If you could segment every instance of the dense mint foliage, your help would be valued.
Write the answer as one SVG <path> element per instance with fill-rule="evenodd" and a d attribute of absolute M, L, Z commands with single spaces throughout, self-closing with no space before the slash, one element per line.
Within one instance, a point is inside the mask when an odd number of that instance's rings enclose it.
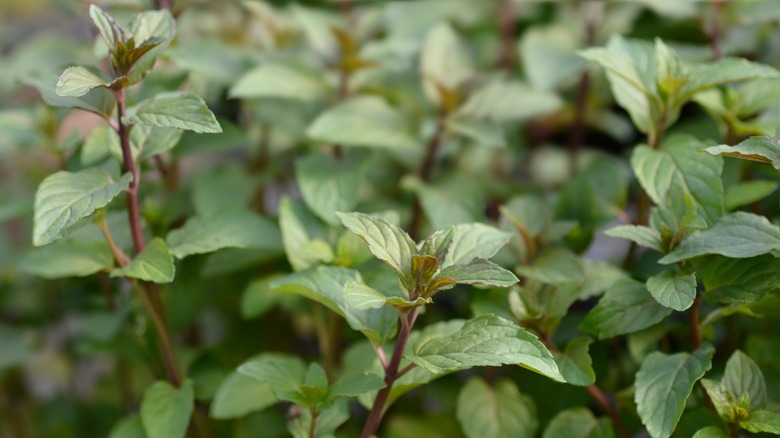
<path fill-rule="evenodd" d="M 474 437 L 519 438 L 740 437 L 780 435 L 780 202 L 780 38 L 780 3 L 765 1 L 602 1 L 532 2 L 520 0 L 316 1 L 64 0 L 0 3 L 0 437 L 229 438 Z"/>

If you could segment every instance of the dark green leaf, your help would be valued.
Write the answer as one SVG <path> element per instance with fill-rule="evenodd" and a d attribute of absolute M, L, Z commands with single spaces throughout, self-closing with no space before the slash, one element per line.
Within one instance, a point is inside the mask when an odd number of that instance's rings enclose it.
<path fill-rule="evenodd" d="M 144 393 L 140 409 L 141 419 L 148 438 L 184 438 L 194 406 L 194 395 L 192 381 L 188 379 L 184 381 L 181 387 L 177 388 L 166 382 L 158 381 L 152 384 Z"/>
<path fill-rule="evenodd" d="M 536 411 L 536 407 L 532 398 L 519 392 L 515 384 L 508 380 L 502 380 L 491 386 L 480 378 L 475 377 L 466 382 L 462 388 L 458 397 L 456 416 L 466 436 L 470 438 L 515 438 L 534 437 L 539 426 Z"/>

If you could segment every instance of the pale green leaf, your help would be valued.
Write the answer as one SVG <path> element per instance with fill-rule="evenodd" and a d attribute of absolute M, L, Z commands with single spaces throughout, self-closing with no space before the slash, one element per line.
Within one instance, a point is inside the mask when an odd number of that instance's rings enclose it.
<path fill-rule="evenodd" d="M 589 347 L 593 340 L 585 335 L 571 339 L 567 344 L 563 351 L 554 353 L 554 356 L 559 369 L 566 382 L 578 386 L 589 386 L 594 384 L 596 379 L 595 373 L 592 367 L 592 361 L 589 352 Z"/>
<path fill-rule="evenodd" d="M 143 428 L 143 425 L 140 416 L 137 414 L 132 414 L 120 420 L 113 428 L 107 438 L 146 438 L 147 436 Z"/>
<path fill-rule="evenodd" d="M 729 438 L 729 435 L 719 427 L 715 426 L 709 426 L 698 430 L 693 436 L 693 438 Z"/>
<path fill-rule="evenodd" d="M 142 252 L 135 256 L 129 264 L 121 268 L 113 270 L 110 275 L 113 277 L 130 277 L 146 281 L 158 283 L 168 283 L 172 282 L 175 276 L 175 268 L 173 259 L 164 241 L 159 238 L 153 238 L 147 245 Z"/>
<path fill-rule="evenodd" d="M 85 95 L 91 90 L 95 88 L 108 86 L 108 83 L 102 78 L 85 68 L 80 66 L 76 66 L 67 68 L 60 77 L 56 85 L 56 91 L 57 95 L 65 97 L 79 97 Z"/>
<path fill-rule="evenodd" d="M 687 98 L 700 91 L 729 83 L 752 79 L 767 78 L 776 78 L 780 77 L 780 72 L 770 66 L 749 61 L 742 58 L 723 58 L 705 65 L 691 72 L 689 81 L 684 87 L 682 93 Z"/>
<path fill-rule="evenodd" d="M 305 398 L 301 392 L 301 388 L 304 384 L 306 369 L 305 365 L 301 359 L 293 356 L 278 354 L 274 354 L 251 360 L 238 367 L 238 373 L 267 385 L 277 399 L 300 404 L 306 404 Z"/>
<path fill-rule="evenodd" d="M 466 264 L 452 265 L 440 271 L 433 280 L 434 285 L 440 282 L 446 285 L 451 283 L 462 284 L 477 284 L 500 287 L 508 287 L 517 283 L 518 279 L 513 273 L 485 259 L 477 258 Z"/>
<path fill-rule="evenodd" d="M 145 11 L 136 14 L 128 26 L 128 30 L 134 39 L 137 45 L 141 45 L 145 43 L 150 39 L 154 37 L 165 40 L 169 40 L 174 37 L 176 23 L 170 12 L 164 8 L 159 10 Z"/>
<path fill-rule="evenodd" d="M 605 235 L 612 237 L 628 239 L 642 246 L 655 250 L 659 252 L 663 252 L 661 234 L 656 230 L 647 226 L 637 225 L 621 225 L 609 229 L 604 232 Z"/>
<path fill-rule="evenodd" d="M 352 329 L 362 332 L 374 345 L 381 345 L 394 336 L 397 325 L 397 315 L 394 310 L 386 306 L 378 309 L 357 307 L 347 300 L 344 293 L 345 286 L 351 282 L 363 283 L 363 279 L 358 271 L 341 267 L 331 266 L 319 266 L 314 268 L 287 276 L 273 283 L 273 287 L 283 292 L 295 293 L 318 302 L 324 305 L 345 318 Z"/>
<path fill-rule="evenodd" d="M 337 213 L 345 227 L 362 238 L 367 243 L 372 254 L 386 263 L 393 268 L 407 287 L 412 287 L 411 280 L 411 270 L 412 256 L 418 252 L 415 244 L 405 231 L 383 219 L 379 217 L 357 212 L 351 213 Z"/>
<path fill-rule="evenodd" d="M 119 42 L 123 42 L 127 40 L 127 36 L 124 30 L 112 17 L 97 6 L 93 4 L 90 5 L 89 14 L 92 21 L 97 28 L 102 38 L 109 49 L 114 52 Z"/>
<path fill-rule="evenodd" d="M 486 314 L 469 320 L 455 333 L 449 336 L 436 336 L 419 340 L 411 352 L 407 352 L 406 357 L 419 366 L 435 374 L 440 374 L 480 366 L 496 366 L 508 364 L 519 365 L 561 382 L 564 381 L 552 355 L 537 338 L 514 323 L 494 315 Z"/>
<path fill-rule="evenodd" d="M 248 211 L 234 210 L 226 210 L 205 216 L 195 216 L 189 219 L 183 227 L 169 232 L 166 238 L 166 242 L 172 255 L 180 259 L 190 255 L 207 253 L 226 248 L 244 248 L 281 249 L 280 233 L 276 225 L 266 219 Z"/>
<path fill-rule="evenodd" d="M 597 335 L 599 339 L 603 339 L 638 331 L 658 323 L 671 313 L 671 309 L 662 306 L 650 295 L 645 285 L 634 280 L 628 279 L 620 279 L 607 291 L 596 306 L 588 314 L 580 326 L 580 330 L 592 334 Z"/>
<path fill-rule="evenodd" d="M 114 267 L 114 259 L 109 247 L 103 242 L 89 243 L 68 239 L 52 244 L 37 248 L 33 248 L 24 253 L 19 262 L 18 268 L 22 272 L 49 279 L 69 277 L 85 277 Z"/>
<path fill-rule="evenodd" d="M 544 432 L 541 438 L 614 438 L 614 434 L 611 423 L 609 419 L 597 420 L 589 409 L 581 407 L 564 410 L 553 417 Z"/>
<path fill-rule="evenodd" d="M 115 182 L 107 172 L 100 169 L 92 168 L 75 173 L 64 171 L 60 171 L 44 179 L 39 186 L 35 196 L 35 210 L 33 234 L 33 245 L 39 246 L 54 242 L 59 239 L 74 225 L 80 220 L 89 216 L 97 209 L 105 206 L 115 197 L 129 186 L 132 176 L 128 173 Z"/>
<path fill-rule="evenodd" d="M 452 227 L 452 236 L 443 262 L 439 260 L 441 269 L 454 265 L 469 263 L 477 258 L 482 258 L 487 259 L 492 257 L 504 246 L 509 242 L 511 234 L 491 226 L 479 223 L 469 223 L 456 225 Z"/>
<path fill-rule="evenodd" d="M 304 101 L 315 101 L 323 99 L 327 94 L 327 89 L 322 80 L 290 66 L 273 62 L 269 62 L 251 70 L 239 78 L 230 89 L 229 94 L 230 98 L 273 98 L 292 99 Z"/>
<path fill-rule="evenodd" d="M 765 180 L 753 180 L 736 184 L 726 189 L 724 200 L 725 207 L 727 211 L 733 211 L 740 207 L 748 205 L 757 202 L 775 192 L 780 184 L 776 182 Z"/>
<path fill-rule="evenodd" d="M 480 378 L 474 377 L 467 381 L 458 395 L 456 416 L 465 435 L 470 438 L 530 438 L 534 437 L 539 426 L 535 405 L 532 398 L 519 392 L 516 385 L 509 380 L 501 380 L 494 385 L 490 385 Z"/>
<path fill-rule="evenodd" d="M 695 201 L 698 213 L 710 224 L 714 223 L 724 212 L 723 200 L 724 192 L 720 177 L 723 166 L 722 159 L 713 159 L 698 152 L 702 145 L 697 139 L 688 135 L 675 135 L 664 141 L 658 151 L 646 146 L 641 146 L 635 149 L 631 158 L 631 164 L 642 186 L 656 205 L 671 208 L 670 202 L 674 201 L 673 192 L 683 192 Z"/>
<path fill-rule="evenodd" d="M 680 353 L 669 355 L 658 352 L 653 353 L 646 357 L 637 373 L 635 382 L 636 390 L 635 397 L 638 415 L 653 438 L 665 438 L 671 436 L 682 415 L 687 400 L 690 395 L 694 385 L 710 368 L 714 349 L 711 345 L 706 345 L 691 354 L 687 353 Z"/>
<path fill-rule="evenodd" d="M 494 80 L 469 95 L 468 99 L 458 109 L 458 114 L 466 116 L 500 123 L 525 120 L 551 113 L 563 107 L 563 100 L 556 94 L 548 92 L 534 90 L 522 83 L 514 81 Z"/>
<path fill-rule="evenodd" d="M 358 96 L 337 105 L 320 114 L 309 127 L 306 132 L 307 137 L 317 141 L 325 142 L 352 147 L 382 148 L 397 149 L 410 149 L 415 147 L 419 142 L 408 123 L 403 114 L 380 98 L 375 96 Z"/>
<path fill-rule="evenodd" d="M 545 283 L 552 284 L 557 284 L 582 280 L 584 276 L 584 272 L 578 257 L 569 250 L 561 248 L 554 248 L 544 252 L 529 265 L 524 265 L 518 266 L 515 270 L 519 275 Z"/>
<path fill-rule="evenodd" d="M 158 94 L 154 97 L 143 101 L 133 107 L 128 108 L 124 123 L 155 126 L 165 128 L 174 128 L 194 131 L 200 133 L 221 133 L 222 129 L 213 114 L 208 108 L 202 98 L 192 93 L 184 92 L 167 92 Z"/>
<path fill-rule="evenodd" d="M 379 308 L 385 305 L 388 297 L 363 283 L 355 282 L 347 282 L 343 292 L 345 301 L 355 308 L 359 309 L 372 308 Z"/>
<path fill-rule="evenodd" d="M 518 47 L 518 53 L 522 60 L 522 68 L 529 81 L 536 89 L 545 90 L 553 90 L 567 83 L 587 68 L 587 62 L 576 54 L 576 50 L 581 43 L 574 29 L 561 22 L 550 25 L 537 24 L 524 31 Z"/>
<path fill-rule="evenodd" d="M 194 406 L 194 394 L 192 381 L 188 379 L 183 382 L 181 387 L 177 388 L 166 382 L 158 381 L 152 384 L 144 393 L 140 409 L 141 419 L 148 438 L 184 438 Z"/>
<path fill-rule="evenodd" d="M 694 273 L 676 272 L 671 269 L 649 278 L 646 283 L 647 289 L 656 301 L 663 306 L 679 311 L 683 311 L 688 309 L 692 305 L 696 295 L 696 278 Z"/>
<path fill-rule="evenodd" d="M 32 75 L 21 78 L 21 82 L 36 89 L 40 93 L 41 97 L 46 104 L 54 107 L 73 108 L 79 108 L 94 113 L 103 117 L 110 117 L 113 112 L 116 103 L 115 98 L 111 92 L 107 89 L 102 87 L 93 89 L 84 95 L 79 97 L 67 97 L 56 95 L 56 84 L 59 78 L 57 74 L 45 74 Z"/>
<path fill-rule="evenodd" d="M 767 389 L 763 374 L 757 364 L 753 360 L 740 350 L 736 350 L 727 361 L 725 371 L 721 382 L 732 395 L 736 401 L 746 393 L 749 399 L 751 411 L 755 409 L 761 409 L 766 404 L 767 396 Z"/>
<path fill-rule="evenodd" d="M 340 222 L 336 212 L 353 210 L 358 201 L 362 181 L 365 170 L 364 155 L 351 154 L 338 158 L 328 154 L 315 153 L 296 160 L 295 166 L 297 182 L 304 199 L 309 208 L 330 225 L 338 225 Z"/>
<path fill-rule="evenodd" d="M 429 100 L 436 104 L 440 104 L 440 95 L 437 87 L 441 86 L 451 91 L 455 90 L 473 75 L 474 71 L 468 51 L 455 31 L 446 22 L 442 22 L 431 29 L 426 36 L 420 54 L 420 73 L 423 81 L 425 93 Z"/>
<path fill-rule="evenodd" d="M 780 435 L 780 413 L 767 410 L 758 410 L 750 412 L 748 418 L 739 423 L 741 428 L 753 433 L 758 433 L 762 432 L 776 435 Z"/>
<path fill-rule="evenodd" d="M 371 391 L 375 391 L 384 388 L 386 384 L 383 378 L 376 374 L 370 372 L 366 373 L 358 372 L 351 372 L 343 375 L 333 384 L 329 391 L 329 399 L 334 399 L 340 397 L 356 397 L 364 393 Z"/>
<path fill-rule="evenodd" d="M 711 146 L 703 149 L 705 151 L 713 155 L 720 155 L 767 163 L 771 163 L 774 168 L 780 170 L 780 143 L 775 139 L 765 136 L 753 136 L 745 140 L 734 146 L 724 145 Z"/>
<path fill-rule="evenodd" d="M 277 403 L 277 399 L 271 390 L 268 384 L 237 372 L 233 372 L 226 377 L 217 390 L 211 402 L 209 416 L 215 419 L 226 419 L 242 417 L 253 412 L 262 410 Z"/>
<path fill-rule="evenodd" d="M 315 266 L 321 263 L 330 263 L 334 257 L 333 249 L 323 239 L 327 238 L 328 233 L 325 228 L 304 203 L 285 196 L 280 200 L 279 209 L 279 222 L 286 255 L 294 271 L 301 271 Z"/>
<path fill-rule="evenodd" d="M 765 217 L 745 212 L 736 212 L 725 216 L 711 227 L 699 233 L 691 235 L 685 239 L 671 252 L 661 259 L 659 263 L 668 264 L 692 258 L 706 254 L 718 254 L 733 258 L 748 258 L 768 253 L 780 249 L 780 228 L 770 222 Z"/>
<path fill-rule="evenodd" d="M 273 282 L 283 277 L 283 274 L 276 273 L 268 276 L 254 280 L 246 287 L 243 293 L 241 303 L 241 313 L 244 318 L 253 318 L 258 317 L 264 314 L 283 299 L 284 294 L 275 289 L 271 286 Z"/>

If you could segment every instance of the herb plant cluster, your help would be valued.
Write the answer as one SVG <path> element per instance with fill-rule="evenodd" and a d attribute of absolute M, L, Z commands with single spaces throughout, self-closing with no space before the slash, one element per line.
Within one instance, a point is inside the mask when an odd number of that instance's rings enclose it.
<path fill-rule="evenodd" d="M 493 437 L 596 438 L 641 436 L 715 438 L 780 434 L 780 232 L 777 194 L 780 147 L 780 3 L 744 0 L 615 2 L 592 0 L 561 2 L 430 0 L 409 2 L 121 1 L 65 1 L 47 6 L 93 32 L 82 38 L 24 33 L 16 25 L 3 26 L 0 65 L 0 151 L 3 186 L 0 195 L 0 436 L 16 437 L 206 438 L 211 437 Z"/>

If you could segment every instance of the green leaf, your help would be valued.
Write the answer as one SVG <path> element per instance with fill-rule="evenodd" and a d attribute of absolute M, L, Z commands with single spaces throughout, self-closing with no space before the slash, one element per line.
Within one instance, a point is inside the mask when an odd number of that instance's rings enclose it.
<path fill-rule="evenodd" d="M 248 414 L 262 410 L 277 403 L 277 399 L 268 384 L 234 371 L 221 383 L 215 394 L 210 406 L 209 417 L 216 419 L 226 419 L 243 417 Z"/>
<path fill-rule="evenodd" d="M 175 35 L 175 30 L 176 23 L 169 10 L 163 9 L 160 10 L 144 11 L 136 14 L 128 26 L 128 30 L 138 45 L 142 45 L 152 38 L 159 38 L 165 40 L 171 40 Z"/>
<path fill-rule="evenodd" d="M 500 287 L 508 287 L 517 283 L 518 279 L 513 273 L 503 268 L 488 260 L 478 258 L 467 264 L 453 265 L 441 270 L 433 280 L 432 285 L 437 288 L 447 286 L 453 284 L 477 284 Z"/>
<path fill-rule="evenodd" d="M 412 256 L 417 254 L 417 249 L 415 243 L 403 230 L 381 218 L 362 213 L 355 212 L 351 213 L 336 213 L 345 227 L 362 238 L 368 244 L 370 252 L 394 269 L 407 288 L 413 287 L 411 280 L 411 270 Z"/>
<path fill-rule="evenodd" d="M 700 429 L 694 434 L 693 438 L 729 438 L 729 435 L 719 427 L 715 426 L 710 426 Z"/>
<path fill-rule="evenodd" d="M 637 373 L 635 382 L 636 390 L 635 397 L 638 415 L 653 438 L 670 437 L 683 413 L 687 399 L 690 395 L 694 385 L 710 368 L 714 349 L 708 344 L 691 354 L 687 353 L 680 353 L 669 355 L 658 352 L 652 353 L 646 357 Z"/>
<path fill-rule="evenodd" d="M 19 271 L 44 278 L 51 279 L 70 277 L 82 277 L 89 276 L 101 271 L 110 269 L 114 267 L 114 258 L 108 246 L 103 242 L 89 243 L 68 239 L 45 246 L 31 249 L 24 253 L 19 262 Z"/>
<path fill-rule="evenodd" d="M 320 412 L 316 422 L 316 426 L 314 434 L 314 438 L 333 438 L 337 428 L 350 419 L 350 412 L 349 405 L 346 400 L 337 400 L 334 404 Z M 306 409 L 294 419 L 287 423 L 287 428 L 290 434 L 294 438 L 310 438 L 311 411 Z"/>
<path fill-rule="evenodd" d="M 710 225 L 724 214 L 723 200 L 724 192 L 720 177 L 723 167 L 722 160 L 709 157 L 700 153 L 701 143 L 690 135 L 674 135 L 664 141 L 658 151 L 646 146 L 641 146 L 635 149 L 631 158 L 631 165 L 642 186 L 655 204 L 667 208 L 672 208 L 673 194 L 679 192 L 689 195 L 695 202 L 698 212 Z"/>
<path fill-rule="evenodd" d="M 363 283 L 363 279 L 357 271 L 345 268 L 332 266 L 321 266 L 289 275 L 273 283 L 273 287 L 283 292 L 295 293 L 318 302 L 324 305 L 345 318 L 352 329 L 362 332 L 375 345 L 381 345 L 394 336 L 397 328 L 397 313 L 387 306 L 377 309 L 356 307 L 345 297 L 344 288 L 351 282 Z"/>
<path fill-rule="evenodd" d="M 678 311 L 683 311 L 688 309 L 692 305 L 696 295 L 696 278 L 694 273 L 678 272 L 671 269 L 649 278 L 646 283 L 647 289 L 656 301 L 663 306 Z"/>
<path fill-rule="evenodd" d="M 61 238 L 74 225 L 80 220 L 89 216 L 97 209 L 104 207 L 115 197 L 129 186 L 132 176 L 128 173 L 115 182 L 107 172 L 100 169 L 93 168 L 74 173 L 65 171 L 57 172 L 43 180 L 39 186 L 35 196 L 35 210 L 33 236 L 33 245 L 39 246 L 51 243 Z"/>
<path fill-rule="evenodd" d="M 214 115 L 208 108 L 202 98 L 192 93 L 184 92 L 167 92 L 158 94 L 154 97 L 143 101 L 133 107 L 128 108 L 124 123 L 133 124 L 138 124 L 168 128 L 174 128 L 194 131 L 198 133 L 221 133 L 222 130 Z"/>
<path fill-rule="evenodd" d="M 748 258 L 768 253 L 780 248 L 780 228 L 770 223 L 765 217 L 745 212 L 735 212 L 725 216 L 711 227 L 699 233 L 691 235 L 683 240 L 674 250 L 658 261 L 662 264 L 669 264 L 707 254 L 718 254 L 733 258 Z"/>
<path fill-rule="evenodd" d="M 580 326 L 580 330 L 595 335 L 600 339 L 608 338 L 623 334 L 632 333 L 654 325 L 662 320 L 671 313 L 671 309 L 661 306 L 650 294 L 644 284 L 630 279 L 620 279 L 607 291 L 596 306 L 588 314 Z"/>
<path fill-rule="evenodd" d="M 388 297 L 365 284 L 357 282 L 347 282 L 343 292 L 345 301 L 355 308 L 359 309 L 372 308 L 380 308 L 385 305 Z"/>
<path fill-rule="evenodd" d="M 577 75 L 586 69 L 588 62 L 576 54 L 576 50 L 581 43 L 575 32 L 563 22 L 555 22 L 550 25 L 537 24 L 523 32 L 518 49 L 518 53 L 523 62 L 521 64 L 526 77 L 535 89 L 546 90 L 553 90 L 569 83 Z"/>
<path fill-rule="evenodd" d="M 770 66 L 748 61 L 742 58 L 724 58 L 707 64 L 691 72 L 689 81 L 683 88 L 682 93 L 685 99 L 700 91 L 715 87 L 729 83 L 752 79 L 767 78 L 776 78 L 780 77 L 780 72 Z"/>
<path fill-rule="evenodd" d="M 258 179 L 252 175 L 248 175 L 244 170 L 243 166 L 236 166 L 228 165 L 207 173 L 200 173 L 192 185 L 192 200 L 196 213 L 204 216 L 231 209 L 242 209 L 247 208 L 258 187 Z M 231 196 L 224 196 L 227 192 Z"/>
<path fill-rule="evenodd" d="M 614 434 L 611 423 L 609 419 L 597 420 L 589 409 L 582 407 L 577 407 L 560 412 L 551 420 L 544 432 L 542 438 L 614 438 Z"/>
<path fill-rule="evenodd" d="M 317 101 L 325 98 L 328 90 L 323 82 L 318 78 L 286 65 L 273 62 L 269 62 L 251 70 L 239 78 L 230 89 L 229 98 L 274 98 L 291 99 L 305 101 Z"/>
<path fill-rule="evenodd" d="M 465 195 L 463 191 L 453 190 L 446 186 L 436 186 L 425 183 L 416 176 L 408 176 L 401 181 L 402 188 L 413 192 L 417 195 L 424 213 L 433 228 L 438 229 L 444 229 L 454 225 L 477 221 L 483 213 L 478 209 L 473 208 L 474 203 L 470 202 L 473 198 L 469 198 L 468 191 Z M 483 204 L 478 202 L 477 207 Z"/>
<path fill-rule="evenodd" d="M 745 206 L 757 202 L 775 192 L 780 184 L 771 181 L 763 180 L 753 180 L 736 184 L 728 188 L 725 193 L 724 202 L 726 210 L 731 211 L 735 210 L 739 207 Z"/>
<path fill-rule="evenodd" d="M 301 271 L 315 266 L 321 263 L 330 263 L 334 258 L 333 248 L 324 240 L 329 236 L 327 230 L 307 207 L 302 203 L 284 195 L 280 201 L 279 208 L 279 220 L 284 247 L 288 260 L 295 271 Z"/>
<path fill-rule="evenodd" d="M 281 249 L 280 235 L 276 225 L 266 219 L 248 211 L 234 210 L 226 210 L 205 216 L 195 216 L 189 219 L 183 227 L 172 231 L 167 235 L 166 240 L 171 254 L 175 257 L 180 259 L 193 254 L 209 253 L 224 248 L 258 248 Z"/>
<path fill-rule="evenodd" d="M 569 250 L 561 248 L 553 248 L 545 252 L 535 259 L 531 265 L 518 266 L 515 271 L 522 276 L 543 282 L 549 284 L 556 284 L 580 281 L 584 278 L 584 272 L 578 257 Z"/>
<path fill-rule="evenodd" d="M 571 339 L 567 344 L 563 351 L 559 353 L 553 353 L 559 369 L 566 382 L 578 386 L 589 386 L 594 384 L 596 379 L 595 373 L 592 368 L 592 361 L 588 351 L 590 344 L 594 341 L 589 337 L 585 336 L 581 336 Z"/>
<path fill-rule="evenodd" d="M 664 252 L 662 246 L 662 241 L 660 232 L 650 227 L 639 225 L 621 225 L 609 229 L 604 232 L 605 235 L 612 237 L 628 239 L 640 245 L 660 252 Z"/>
<path fill-rule="evenodd" d="M 158 381 L 152 384 L 144 393 L 140 409 L 141 419 L 148 438 L 184 438 L 194 406 L 194 395 L 192 381 L 188 379 L 183 382 L 181 387 L 177 388 L 166 382 Z"/>
<path fill-rule="evenodd" d="M 468 117 L 501 123 L 522 121 L 554 112 L 563 107 L 563 101 L 557 94 L 541 91 L 537 91 L 520 82 L 503 80 L 494 80 L 485 85 L 475 92 L 471 93 L 466 101 L 458 110 L 458 114 Z"/>
<path fill-rule="evenodd" d="M 282 274 L 276 273 L 268 276 L 257 279 L 253 281 L 246 287 L 242 296 L 241 305 L 241 313 L 243 317 L 247 319 L 261 316 L 277 304 L 284 298 L 284 294 L 276 290 L 271 286 L 273 282 L 284 276 Z"/>
<path fill-rule="evenodd" d="M 711 146 L 703 149 L 705 151 L 713 155 L 721 155 L 772 164 L 774 168 L 780 170 L 780 143 L 776 139 L 765 136 L 753 136 L 745 140 L 734 146 L 724 145 Z"/>
<path fill-rule="evenodd" d="M 720 303 L 731 304 L 751 304 L 757 302 L 780 285 L 780 260 L 769 253 L 761 256 L 744 259 L 735 259 L 719 256 L 707 261 L 700 270 L 702 281 L 706 290 L 705 297 Z"/>
<path fill-rule="evenodd" d="M 301 388 L 304 384 L 306 368 L 302 360 L 297 357 L 279 354 L 275 354 L 248 361 L 237 368 L 239 373 L 267 385 L 277 399 L 305 405 L 307 401 L 301 393 Z"/>
<path fill-rule="evenodd" d="M 352 98 L 329 109 L 318 116 L 306 131 L 306 136 L 314 140 L 351 147 L 381 148 L 396 149 L 409 149 L 414 148 L 420 143 L 402 113 L 388 104 L 381 98 L 374 96 L 360 96 Z"/>
<path fill-rule="evenodd" d="M 333 384 L 329 391 L 329 399 L 335 399 L 339 397 L 356 397 L 370 391 L 375 391 L 384 388 L 386 384 L 383 378 L 373 373 L 351 372 L 343 375 Z"/>
<path fill-rule="evenodd" d="M 432 103 L 439 105 L 441 100 L 438 86 L 453 92 L 475 73 L 467 50 L 463 43 L 451 26 L 444 22 L 432 28 L 425 37 L 420 55 L 420 73 L 423 80 L 425 94 Z"/>
<path fill-rule="evenodd" d="M 763 374 L 757 364 L 749 357 L 740 350 L 736 350 L 727 361 L 724 375 L 721 382 L 732 395 L 735 401 L 747 393 L 750 403 L 750 409 L 760 409 L 766 404 L 767 396 L 767 392 L 766 385 Z"/>
<path fill-rule="evenodd" d="M 146 438 L 147 436 L 143 428 L 143 425 L 140 416 L 137 414 L 132 414 L 122 419 L 117 423 L 109 434 L 108 438 Z"/>
<path fill-rule="evenodd" d="M 89 14 L 92 21 L 97 28 L 101 36 L 109 49 L 114 52 L 119 42 L 123 42 L 127 40 L 127 36 L 124 30 L 111 16 L 95 5 L 90 5 Z"/>
<path fill-rule="evenodd" d="M 159 238 L 153 238 L 148 244 L 141 253 L 134 257 L 130 263 L 122 268 L 116 269 L 111 272 L 111 277 L 131 277 L 146 281 L 158 283 L 168 283 L 172 282 L 175 276 L 175 268 L 173 258 L 169 252 L 168 248 L 163 240 Z"/>
<path fill-rule="evenodd" d="M 82 96 L 78 97 L 67 97 L 56 95 L 56 84 L 59 79 L 59 75 L 55 74 L 39 74 L 21 78 L 21 82 L 36 89 L 40 93 L 41 97 L 46 104 L 54 107 L 71 108 L 79 108 L 96 114 L 106 118 L 112 115 L 116 102 L 114 96 L 108 89 L 100 87 L 94 89 Z"/>
<path fill-rule="evenodd" d="M 747 419 L 740 422 L 740 427 L 741 427 L 749 432 L 756 433 L 764 432 L 776 435 L 780 435 L 780 413 L 766 410 L 757 410 L 750 413 Z"/>
<path fill-rule="evenodd" d="M 80 66 L 76 66 L 67 68 L 60 77 L 56 85 L 56 91 L 57 95 L 65 97 L 79 97 L 84 95 L 94 88 L 103 87 L 110 85 L 102 78 L 93 73 L 89 70 Z"/>
<path fill-rule="evenodd" d="M 348 154 L 344 157 L 337 158 L 330 154 L 313 153 L 295 161 L 296 179 L 302 195 L 309 208 L 330 225 L 338 225 L 340 221 L 335 212 L 353 210 L 358 201 L 365 167 L 364 154 Z"/>
<path fill-rule="evenodd" d="M 406 354 L 407 359 L 435 375 L 480 366 L 497 366 L 507 364 L 516 364 L 561 382 L 564 381 L 552 355 L 536 337 L 515 324 L 497 316 L 486 314 L 469 320 L 455 333 L 449 336 L 440 335 L 422 339 L 416 343 L 414 350 Z"/>
<path fill-rule="evenodd" d="M 31 342 L 26 336 L 24 332 L 13 327 L 0 324 L 0 376 L 3 376 L 5 370 L 12 367 L 23 364 L 33 353 Z"/>
<path fill-rule="evenodd" d="M 440 268 L 443 269 L 455 265 L 466 264 L 478 258 L 488 259 L 492 257 L 503 247 L 510 241 L 511 234 L 493 227 L 479 223 L 469 223 L 456 225 L 452 227 L 451 241 L 447 245 L 446 255 L 443 261 L 436 254 L 430 254 L 439 258 Z"/>
<path fill-rule="evenodd" d="M 539 426 L 535 405 L 532 398 L 519 392 L 515 384 L 507 379 L 501 380 L 492 387 L 481 378 L 475 377 L 468 380 L 462 388 L 458 396 L 456 416 L 465 435 L 470 438 L 515 438 L 534 437 Z"/>

